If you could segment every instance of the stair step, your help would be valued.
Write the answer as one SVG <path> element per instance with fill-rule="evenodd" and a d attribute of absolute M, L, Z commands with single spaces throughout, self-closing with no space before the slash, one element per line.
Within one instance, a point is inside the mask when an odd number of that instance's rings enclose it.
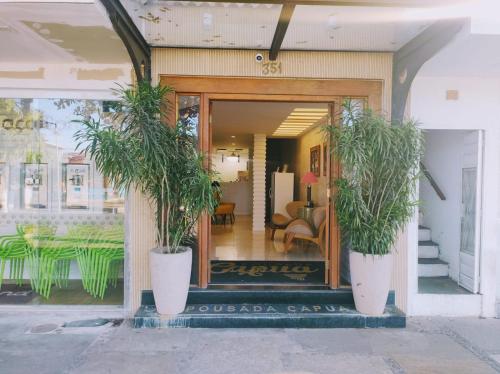
<path fill-rule="evenodd" d="M 139 328 L 172 328 L 176 327 L 219 328 L 332 328 L 336 327 L 349 328 L 393 327 L 406 327 L 406 317 L 395 305 L 395 295 L 393 291 L 389 292 L 385 313 L 381 316 L 365 316 L 355 310 L 352 289 L 342 289 L 332 290 L 324 287 L 310 288 L 295 288 L 285 289 L 254 287 L 246 287 L 238 289 L 211 288 L 207 289 L 191 288 L 188 295 L 186 310 L 177 316 L 162 316 L 157 313 L 154 303 L 154 297 L 151 291 L 142 291 L 142 304 L 133 319 L 133 326 Z"/>
<path fill-rule="evenodd" d="M 448 263 L 438 258 L 418 258 L 418 277 L 447 277 L 449 274 L 449 267 Z"/>
<path fill-rule="evenodd" d="M 419 241 L 418 244 L 418 257 L 421 258 L 438 258 L 439 254 L 439 248 L 438 244 L 429 240 L 425 241 Z"/>
<path fill-rule="evenodd" d="M 431 240 L 431 230 L 428 228 L 423 226 L 419 226 L 418 233 L 418 240 L 421 241 L 427 241 Z"/>
<path fill-rule="evenodd" d="M 401 328 L 406 326 L 406 316 L 393 305 L 387 306 L 382 316 L 366 316 L 356 311 L 353 305 L 325 304 L 276 304 L 188 304 L 184 312 L 176 316 L 162 316 L 157 313 L 155 306 L 147 305 L 141 306 L 134 318 L 133 323 L 135 328 L 374 328 L 378 327 Z"/>
<path fill-rule="evenodd" d="M 188 294 L 187 304 L 244 304 L 248 303 L 267 304 L 273 303 L 282 304 L 294 303 L 303 304 L 354 304 L 354 301 L 351 289 L 331 289 L 326 287 L 278 289 L 274 288 L 248 287 L 238 289 L 216 288 L 210 288 L 204 289 L 195 287 L 191 287 Z M 155 305 L 154 296 L 151 290 L 144 290 L 142 294 L 141 305 Z M 395 293 L 391 290 L 388 296 L 387 305 L 395 305 Z"/>

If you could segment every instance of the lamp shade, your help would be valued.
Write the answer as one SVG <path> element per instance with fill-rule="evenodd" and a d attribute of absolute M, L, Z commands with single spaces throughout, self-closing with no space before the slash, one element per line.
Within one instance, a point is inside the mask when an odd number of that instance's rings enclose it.
<path fill-rule="evenodd" d="M 301 183 L 304 184 L 314 184 L 318 182 L 318 180 L 314 173 L 310 171 L 309 170 L 301 179 Z"/>

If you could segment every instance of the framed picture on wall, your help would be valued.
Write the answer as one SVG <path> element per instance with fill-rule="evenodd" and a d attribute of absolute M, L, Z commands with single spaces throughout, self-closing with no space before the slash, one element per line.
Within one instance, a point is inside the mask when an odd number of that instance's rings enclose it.
<path fill-rule="evenodd" d="M 319 145 L 312 147 L 310 149 L 310 171 L 314 173 L 317 177 L 321 177 L 321 147 L 322 146 Z"/>
<path fill-rule="evenodd" d="M 323 154 L 322 161 L 323 159 L 323 176 L 326 176 L 327 174 L 327 169 L 328 161 L 327 163 L 328 157 L 328 152 L 327 143 L 324 143 L 322 148 Z"/>

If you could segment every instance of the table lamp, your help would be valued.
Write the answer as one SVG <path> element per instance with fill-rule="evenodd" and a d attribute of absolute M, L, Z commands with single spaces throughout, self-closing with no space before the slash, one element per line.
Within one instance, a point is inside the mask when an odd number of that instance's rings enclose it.
<path fill-rule="evenodd" d="M 313 203 L 311 197 L 311 185 L 317 183 L 318 181 L 317 177 L 316 176 L 313 172 L 309 171 L 302 177 L 301 182 L 303 184 L 307 184 L 307 200 L 306 207 L 310 207 L 311 208 L 313 207 Z"/>

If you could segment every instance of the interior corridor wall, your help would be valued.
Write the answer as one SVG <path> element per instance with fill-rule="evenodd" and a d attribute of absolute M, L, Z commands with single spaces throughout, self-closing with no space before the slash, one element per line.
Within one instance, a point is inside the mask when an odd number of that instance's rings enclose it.
<path fill-rule="evenodd" d="M 306 185 L 300 183 L 301 179 L 310 169 L 310 149 L 316 146 L 320 146 L 320 171 L 321 175 L 318 178 L 318 183 L 312 185 L 311 192 L 311 196 L 315 206 L 325 206 L 327 203 L 327 197 L 326 193 L 327 185 L 327 178 L 323 174 L 323 168 L 325 160 L 323 158 L 324 137 L 319 127 L 315 127 L 298 138 L 297 151 L 297 171 L 295 179 L 296 186 L 298 187 L 300 200 L 306 201 L 307 199 Z"/>

